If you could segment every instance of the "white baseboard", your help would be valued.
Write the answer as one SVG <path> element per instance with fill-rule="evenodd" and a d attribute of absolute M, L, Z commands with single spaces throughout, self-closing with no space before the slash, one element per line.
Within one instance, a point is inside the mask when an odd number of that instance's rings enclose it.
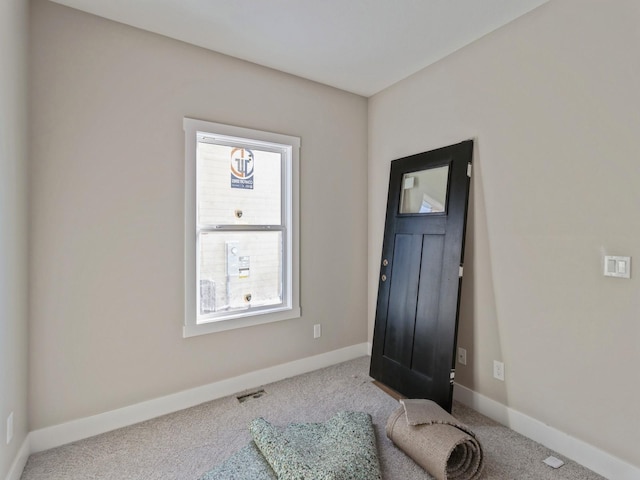
<path fill-rule="evenodd" d="M 640 479 L 640 468 L 630 464 L 608 453 L 511 408 L 461 385 L 455 384 L 454 391 L 454 399 L 484 415 L 537 442 L 611 480 L 635 480 Z"/>
<path fill-rule="evenodd" d="M 42 451 L 144 421 L 253 388 L 367 355 L 367 343 L 363 343 L 249 373 L 225 380 L 187 390 L 104 413 L 33 431 L 30 434 L 30 453 Z"/>
<path fill-rule="evenodd" d="M 30 434 L 28 434 L 22 444 L 6 476 L 6 480 L 19 480 L 21 476 L 30 454 Z"/>

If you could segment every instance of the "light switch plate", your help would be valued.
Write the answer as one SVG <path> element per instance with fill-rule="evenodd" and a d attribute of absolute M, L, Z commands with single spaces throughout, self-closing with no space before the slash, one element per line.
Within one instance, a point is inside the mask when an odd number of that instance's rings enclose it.
<path fill-rule="evenodd" d="M 415 177 L 405 177 L 404 182 L 403 189 L 411 189 L 414 187 L 414 183 Z"/>
<path fill-rule="evenodd" d="M 604 256 L 604 275 L 607 276 L 622 278 L 630 278 L 631 270 L 631 257 L 625 256 Z"/>

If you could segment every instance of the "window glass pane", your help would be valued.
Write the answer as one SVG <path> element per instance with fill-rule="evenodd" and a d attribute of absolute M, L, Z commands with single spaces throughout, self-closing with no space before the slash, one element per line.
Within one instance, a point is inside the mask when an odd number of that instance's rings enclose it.
<path fill-rule="evenodd" d="M 282 284 L 283 246 L 281 231 L 242 232 L 202 232 L 199 237 L 200 295 L 199 317 L 217 313 L 229 313 L 250 308 L 277 305 L 283 302 Z"/>
<path fill-rule="evenodd" d="M 281 225 L 282 206 L 281 200 L 282 164 L 282 153 L 198 142 L 197 155 L 198 221 L 199 225 Z"/>
<path fill-rule="evenodd" d="M 404 174 L 402 180 L 402 191 L 400 205 L 400 214 L 424 214 L 444 212 L 445 210 L 448 185 L 448 177 L 449 165 Z"/>

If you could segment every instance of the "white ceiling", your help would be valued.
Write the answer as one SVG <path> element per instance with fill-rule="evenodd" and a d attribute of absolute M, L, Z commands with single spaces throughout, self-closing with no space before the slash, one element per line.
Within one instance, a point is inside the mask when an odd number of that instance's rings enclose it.
<path fill-rule="evenodd" d="M 370 96 L 427 66 L 537 7 L 549 0 L 52 0 L 58 3 L 235 57 L 365 96 Z"/>

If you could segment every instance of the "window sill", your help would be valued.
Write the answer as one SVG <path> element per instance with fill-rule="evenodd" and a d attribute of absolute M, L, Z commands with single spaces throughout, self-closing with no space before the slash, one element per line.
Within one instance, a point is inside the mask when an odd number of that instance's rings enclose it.
<path fill-rule="evenodd" d="M 183 325 L 183 338 L 185 338 L 236 329 L 280 321 L 294 319 L 300 317 L 300 307 L 289 309 L 283 309 L 279 311 L 271 311 L 267 313 L 257 315 L 214 321 L 193 325 Z"/>

